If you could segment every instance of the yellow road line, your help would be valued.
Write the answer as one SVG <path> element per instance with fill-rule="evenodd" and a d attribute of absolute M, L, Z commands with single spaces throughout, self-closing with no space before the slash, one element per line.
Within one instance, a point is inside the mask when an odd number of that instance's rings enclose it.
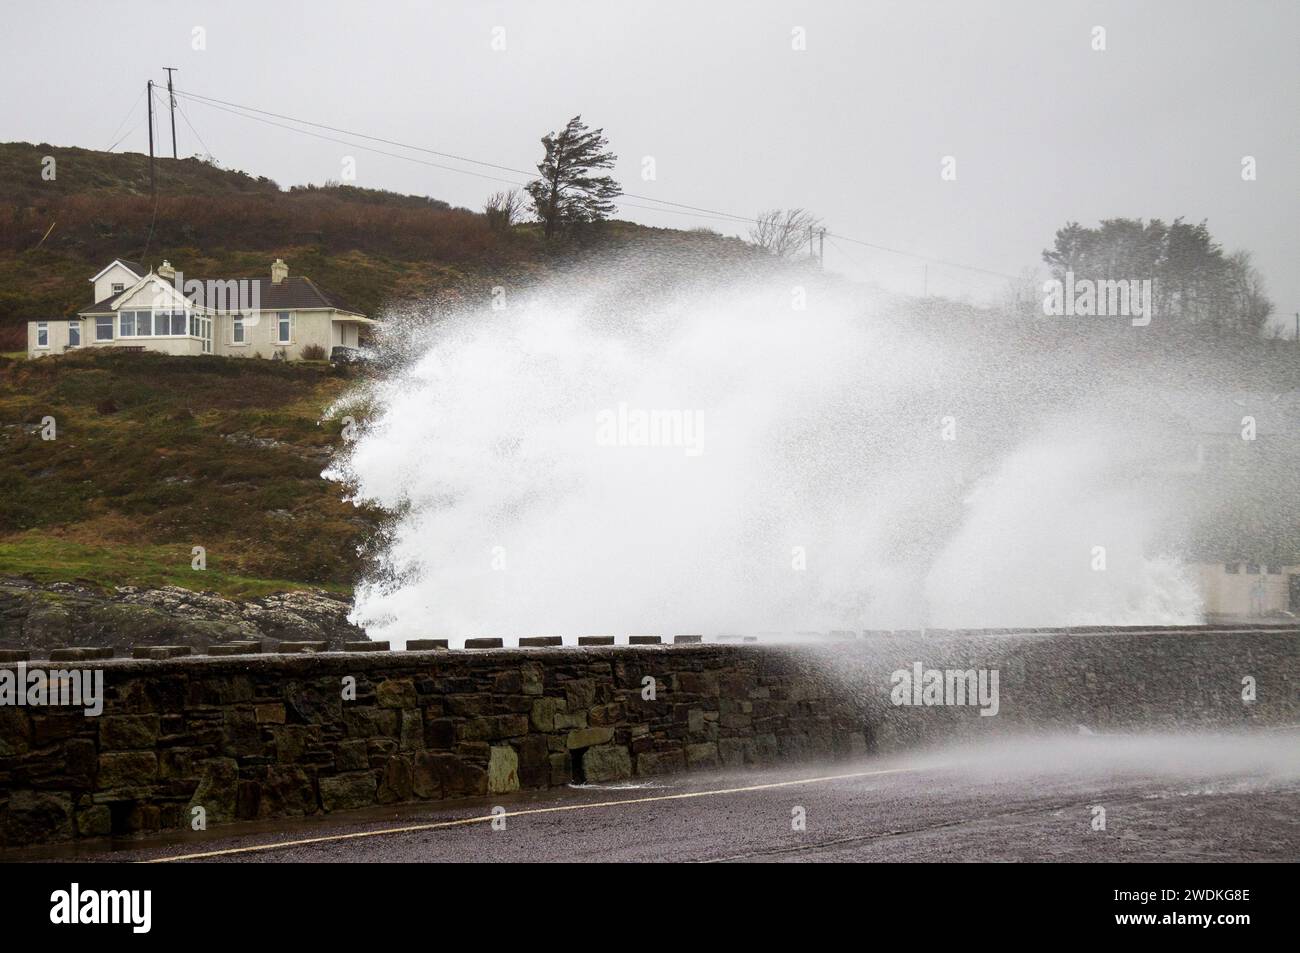
<path fill-rule="evenodd" d="M 159 863 L 201 859 L 379 836 L 408 833 L 491 822 L 499 817 L 512 817 L 603 808 L 759 791 L 794 786 L 926 770 L 925 768 L 895 768 L 799 779 L 740 787 L 681 793 L 616 800 L 545 807 L 408 826 L 332 835 L 156 858 L 142 862 Z"/>

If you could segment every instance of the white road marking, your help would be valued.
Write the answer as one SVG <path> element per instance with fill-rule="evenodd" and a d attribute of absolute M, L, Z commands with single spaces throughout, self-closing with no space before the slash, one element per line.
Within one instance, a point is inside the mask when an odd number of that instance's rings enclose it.
<path fill-rule="evenodd" d="M 883 769 L 801 779 L 738 787 L 539 808 L 414 825 L 308 838 L 149 859 L 141 862 L 154 863 L 194 860 L 380 836 L 409 833 L 491 822 L 498 817 L 511 817 L 606 808 L 749 792 L 867 777 L 931 770 L 944 765 L 931 765 L 926 767 Z"/>

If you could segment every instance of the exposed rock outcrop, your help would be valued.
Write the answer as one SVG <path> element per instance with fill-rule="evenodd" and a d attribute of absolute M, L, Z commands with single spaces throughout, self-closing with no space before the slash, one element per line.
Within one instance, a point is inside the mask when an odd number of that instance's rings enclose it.
<path fill-rule="evenodd" d="M 331 648 L 366 638 L 363 631 L 346 620 L 352 604 L 348 598 L 321 590 L 295 590 L 242 601 L 171 586 L 153 589 L 120 586 L 111 593 L 67 583 L 37 584 L 25 579 L 0 578 L 0 645 L 30 649 L 38 658 L 52 648 L 78 646 L 189 645 L 200 651 L 215 643 L 242 640 L 326 641 Z"/>

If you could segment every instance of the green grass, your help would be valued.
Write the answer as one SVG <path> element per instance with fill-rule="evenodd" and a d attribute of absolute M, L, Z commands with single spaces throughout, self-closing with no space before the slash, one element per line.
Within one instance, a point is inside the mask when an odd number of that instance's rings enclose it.
<path fill-rule="evenodd" d="M 35 361 L 0 362 L 0 572 L 49 580 L 82 580 L 100 586 L 168 583 L 241 595 L 308 586 L 347 592 L 364 567 L 357 551 L 372 537 L 382 515 L 344 502 L 341 488 L 319 476 L 340 439 L 338 422 L 319 422 L 324 409 L 349 386 L 327 365 L 87 351 Z M 205 547 L 209 569 L 204 574 L 190 570 L 190 550 Z M 43 440 L 39 428 L 47 416 L 56 420 L 56 440 Z"/>
<path fill-rule="evenodd" d="M 109 592 L 115 586 L 159 587 L 169 585 L 194 590 L 212 591 L 232 599 L 246 599 L 289 590 L 308 588 L 307 584 L 295 580 L 255 578 L 221 570 L 221 556 L 211 559 L 204 570 L 192 569 L 192 553 L 180 546 L 95 546 L 66 541 L 35 532 L 10 537 L 0 542 L 0 576 L 22 576 L 41 583 L 62 582 L 77 583 Z M 350 586 L 326 583 L 310 586 L 344 594 L 350 593 Z"/>

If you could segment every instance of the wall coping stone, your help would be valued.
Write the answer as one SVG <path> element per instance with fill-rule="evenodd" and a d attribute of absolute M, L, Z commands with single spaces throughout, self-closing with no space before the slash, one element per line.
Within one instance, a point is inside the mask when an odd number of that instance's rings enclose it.
<path fill-rule="evenodd" d="M 456 661 L 491 666 L 505 666 L 537 659 L 537 653 L 532 649 L 504 648 L 468 651 L 441 650 L 350 653 L 334 652 L 217 656 L 194 655 L 163 659 L 108 658 L 88 660 L 84 668 L 101 669 L 115 676 L 163 676 L 171 674 L 280 674 L 297 678 L 305 674 L 355 674 L 381 670 L 426 670 L 430 663 Z M 833 654 L 837 647 L 829 644 L 736 646 L 704 643 L 675 645 L 651 645 L 638 648 L 637 652 L 711 656 L 754 655 Z M 611 645 L 607 646 L 560 646 L 547 653 L 549 664 L 588 663 L 595 659 L 618 660 L 629 656 L 629 646 Z"/>
<path fill-rule="evenodd" d="M 414 639 L 406 641 L 406 650 L 411 651 L 420 651 L 436 649 L 449 649 L 449 639 Z"/>
<path fill-rule="evenodd" d="M 230 666 L 243 669 L 256 661 L 258 670 L 273 670 L 291 663 L 302 663 L 304 667 L 317 667 L 326 659 L 338 660 L 340 670 L 356 670 L 364 661 L 380 666 L 421 665 L 439 657 L 473 655 L 493 658 L 499 661 L 524 660 L 535 654 L 524 648 L 505 648 L 499 639 L 490 639 L 494 646 L 467 652 L 444 647 L 445 640 L 410 640 L 405 651 L 379 649 L 355 652 L 327 652 L 325 642 L 281 643 L 280 653 L 253 653 L 229 644 L 212 645 L 206 654 L 185 654 L 186 646 L 151 646 L 148 658 L 114 658 L 113 648 L 79 647 L 51 649 L 49 662 L 74 661 L 110 671 L 135 668 L 155 674 L 160 666 Z M 1172 627 L 1127 627 L 1120 632 L 1104 627 L 1083 627 L 1066 629 L 956 630 L 912 634 L 905 630 L 881 631 L 874 638 L 854 643 L 863 647 L 885 646 L 900 639 L 923 647 L 927 643 L 939 644 L 975 638 L 1005 640 L 1008 644 L 1060 638 L 1103 638 L 1114 634 L 1147 635 L 1155 638 L 1200 635 L 1241 638 L 1293 635 L 1300 637 L 1300 625 L 1291 625 Z M 706 652 L 729 651 L 755 652 L 824 649 L 833 652 L 845 650 L 843 642 L 819 640 L 758 643 L 753 636 L 744 636 L 742 644 L 720 636 L 716 641 L 662 644 L 659 640 L 631 643 L 631 639 L 658 640 L 658 636 L 632 636 L 628 645 L 615 645 L 613 636 L 581 636 L 577 646 L 552 646 L 579 661 L 601 653 L 617 658 L 634 645 L 640 651 Z M 30 649 L 0 649 L 0 666 L 33 661 Z M 306 653 L 311 659 L 299 658 Z"/>
<path fill-rule="evenodd" d="M 135 645 L 132 650 L 132 657 L 136 659 L 159 659 L 190 655 L 193 647 L 184 646 Z"/>
<path fill-rule="evenodd" d="M 112 647 L 64 647 L 50 650 L 49 661 L 77 661 L 113 658 L 114 651 Z"/>

